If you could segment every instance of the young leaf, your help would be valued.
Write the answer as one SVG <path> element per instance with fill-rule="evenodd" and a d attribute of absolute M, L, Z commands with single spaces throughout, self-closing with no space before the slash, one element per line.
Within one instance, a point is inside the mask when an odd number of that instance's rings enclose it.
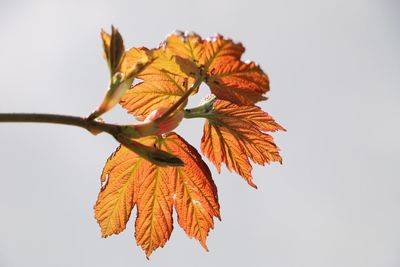
<path fill-rule="evenodd" d="M 124 55 L 125 49 L 122 37 L 118 30 L 113 26 L 112 27 L 112 31 L 111 35 L 110 35 L 103 30 L 101 32 L 101 36 L 103 43 L 103 50 L 104 56 L 108 64 L 111 76 L 112 76 L 117 72 L 119 71 L 119 66 Z"/>
<path fill-rule="evenodd" d="M 137 185 L 134 192 L 136 202 L 138 206 L 137 218 L 135 225 L 136 230 L 135 233 L 137 244 L 140 245 L 145 252 L 147 257 L 149 257 L 153 251 L 159 247 L 163 247 L 168 240 L 173 229 L 172 209 L 173 205 L 174 177 L 168 174 L 167 168 L 161 168 L 146 161 L 140 166 L 141 174 L 137 182 Z"/>
<path fill-rule="evenodd" d="M 134 184 L 142 174 L 139 172 L 141 163 L 146 160 L 138 156 L 131 156 L 135 154 L 128 149 L 120 145 L 115 152 L 109 157 L 101 175 L 101 181 L 102 187 L 95 205 L 95 217 L 100 226 L 103 238 L 121 232 L 126 228 L 126 224 L 128 221 L 132 210 L 135 204 L 134 197 Z M 148 138 L 147 137 L 148 142 L 154 141 Z"/>
<path fill-rule="evenodd" d="M 222 100 L 217 100 L 214 104 L 213 110 L 207 116 L 201 143 L 201 150 L 214 164 L 220 173 L 221 163 L 224 163 L 230 171 L 233 170 L 244 178 L 251 186 L 256 187 L 252 181 L 252 177 L 251 173 L 252 169 L 249 159 L 256 163 L 261 165 L 276 161 L 281 162 L 282 160 L 279 154 L 279 149 L 275 144 L 272 137 L 264 132 L 268 131 L 272 132 L 285 129 L 274 121 L 273 118 L 256 106 L 241 106 Z"/>
<path fill-rule="evenodd" d="M 181 67 L 184 72 L 190 75 L 199 73 L 201 66 L 202 62 L 200 62 L 203 52 L 203 41 L 200 36 L 194 33 L 185 33 L 180 31 L 176 31 L 168 36 L 165 41 L 165 47 L 171 54 L 175 55 L 176 59 L 179 63 Z"/>
<path fill-rule="evenodd" d="M 204 47 L 203 60 L 207 74 L 206 82 L 212 91 L 218 98 L 230 101 L 240 105 L 251 105 L 259 101 L 266 99 L 264 95 L 269 89 L 269 81 L 267 75 L 262 71 L 260 67 L 253 62 L 247 63 L 240 61 L 241 56 L 245 49 L 240 43 L 236 45 L 231 39 L 226 40 L 223 36 L 219 35 L 209 40 L 204 41 Z"/>
<path fill-rule="evenodd" d="M 194 78 L 186 74 L 182 71 L 181 67 L 169 50 L 165 50 L 164 46 L 152 51 L 153 62 L 147 66 L 145 70 L 140 73 L 137 77 L 144 81 L 138 84 L 137 84 L 127 91 L 125 95 L 121 99 L 120 104 L 131 114 L 136 116 L 141 120 L 148 116 L 153 110 L 161 108 L 167 108 L 171 106 L 181 98 L 194 82 Z M 187 101 L 181 106 L 181 110 L 185 106 Z"/>
<path fill-rule="evenodd" d="M 174 133 L 170 133 L 163 145 L 164 148 L 171 153 L 179 156 L 186 166 L 177 168 L 169 167 L 172 177 L 176 177 L 175 184 L 175 194 L 174 203 L 178 216 L 178 222 L 185 231 L 189 237 L 193 237 L 199 241 L 207 251 L 206 238 L 210 229 L 213 229 L 213 215 L 220 219 L 218 199 L 217 196 L 217 189 L 212 179 L 210 170 L 201 158 L 196 149 L 189 144 L 181 137 Z"/>
<path fill-rule="evenodd" d="M 199 240 L 206 249 L 206 240 L 209 230 L 213 228 L 213 217 L 219 217 L 219 207 L 216 187 L 211 177 L 211 173 L 196 150 L 181 137 L 173 132 L 162 137 L 148 137 L 140 140 L 147 146 L 152 145 L 181 158 L 185 165 L 181 167 L 164 167 L 153 164 L 143 159 L 130 150 L 122 146 L 109 158 L 103 171 L 102 178 L 103 186 L 95 206 L 95 216 L 99 223 L 104 237 L 118 233 L 125 229 L 131 211 L 136 203 L 138 207 L 138 213 L 136 221 L 136 240 L 148 257 L 156 249 L 163 246 L 169 238 L 173 228 L 172 223 L 172 209 L 173 205 L 178 215 L 178 222 L 189 236 Z"/>
<path fill-rule="evenodd" d="M 133 48 L 127 51 L 125 51 L 122 38 L 118 31 L 113 26 L 111 36 L 102 30 L 101 34 L 103 45 L 104 55 L 108 64 L 111 76 L 108 89 L 102 101 L 95 111 L 90 114 L 88 118 L 92 120 L 100 116 L 111 109 L 117 104 L 118 104 L 121 98 L 131 86 L 135 77 L 149 65 L 152 60 L 151 56 L 146 49 L 141 49 Z"/>
<path fill-rule="evenodd" d="M 166 48 L 178 58 L 182 58 L 192 62 L 192 66 L 186 62 L 181 63 L 182 69 L 189 73 L 196 73 L 193 70 L 193 65 L 198 67 L 204 77 L 207 84 L 215 95 L 220 99 L 228 100 L 239 105 L 252 105 L 259 101 L 267 99 L 264 95 L 269 89 L 269 81 L 267 75 L 262 71 L 260 67 L 253 62 L 246 63 L 241 61 L 241 56 L 245 50 L 242 44 L 234 42 L 219 35 L 211 39 L 203 40 L 196 34 L 185 34 L 181 32 L 177 32 L 166 38 Z"/>

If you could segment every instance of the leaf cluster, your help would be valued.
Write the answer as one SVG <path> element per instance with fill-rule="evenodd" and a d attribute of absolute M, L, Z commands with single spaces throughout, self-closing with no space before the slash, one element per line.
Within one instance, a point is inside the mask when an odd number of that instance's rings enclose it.
<path fill-rule="evenodd" d="M 118 103 L 141 122 L 134 125 L 127 126 L 118 140 L 121 144 L 108 159 L 101 175 L 101 189 L 95 207 L 95 215 L 104 237 L 119 233 L 125 229 L 133 208 L 137 207 L 135 230 L 136 241 L 149 257 L 154 250 L 165 245 L 173 230 L 173 209 L 177 213 L 178 223 L 190 237 L 198 240 L 205 249 L 208 233 L 214 226 L 214 217 L 220 219 L 220 209 L 216 187 L 208 167 L 197 150 L 174 131 L 182 119 L 205 119 L 200 147 L 202 154 L 208 158 L 220 173 L 222 164 L 244 178 L 250 186 L 254 187 L 251 162 L 262 165 L 272 162 L 282 162 L 278 147 L 269 133 L 285 129 L 273 120 L 271 116 L 255 105 L 258 101 L 267 100 L 265 95 L 269 90 L 269 78 L 255 62 L 244 62 L 241 58 L 245 50 L 243 45 L 219 35 L 205 40 L 195 33 L 174 32 L 168 36 L 161 45 L 153 49 L 141 47 L 125 50 L 122 38 L 114 26 L 110 35 L 102 31 L 101 36 L 103 41 L 104 55 L 110 71 L 110 84 L 102 103 L 89 117 L 94 120 Z M 198 92 L 201 84 L 207 84 L 212 94 L 196 107 L 187 109 L 188 98 Z M 141 80 L 134 84 L 134 79 Z"/>

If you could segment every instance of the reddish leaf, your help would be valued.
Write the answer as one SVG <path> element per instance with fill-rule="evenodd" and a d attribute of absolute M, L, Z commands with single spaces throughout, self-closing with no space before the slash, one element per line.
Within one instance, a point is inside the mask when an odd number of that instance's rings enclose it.
<path fill-rule="evenodd" d="M 241 56 L 245 50 L 241 43 L 235 43 L 229 39 L 225 39 L 220 35 L 208 40 L 202 40 L 197 34 L 184 34 L 179 32 L 171 35 L 166 39 L 166 48 L 177 57 L 183 58 L 192 62 L 192 65 L 186 62 L 181 63 L 182 69 L 189 73 L 197 73 L 202 72 L 206 82 L 212 91 L 218 98 L 226 100 L 242 105 L 251 105 L 259 101 L 267 99 L 264 95 L 269 89 L 269 81 L 267 75 L 262 71 L 260 67 L 253 62 L 246 63 L 241 61 Z M 193 70 L 194 66 L 198 67 L 197 71 Z"/>
<path fill-rule="evenodd" d="M 210 113 L 204 127 L 204 131 L 201 144 L 201 150 L 215 165 L 220 172 L 221 162 L 226 165 L 229 170 L 233 170 L 244 178 L 251 186 L 256 187 L 252 181 L 252 177 L 251 173 L 252 169 L 249 159 L 258 164 L 262 165 L 275 161 L 281 162 L 278 148 L 275 144 L 272 137 L 262 131 L 269 131 L 286 130 L 278 124 L 266 113 L 257 107 L 253 106 L 239 106 L 230 102 L 221 100 L 217 100 L 214 105 L 213 109 Z"/>
<path fill-rule="evenodd" d="M 259 101 L 267 99 L 264 95 L 269 89 L 269 81 L 267 75 L 262 71 L 260 67 L 253 62 L 247 63 L 240 61 L 241 56 L 244 52 L 244 48 L 240 43 L 236 44 L 231 40 L 227 40 L 219 35 L 211 40 L 204 41 L 204 57 L 202 61 L 205 66 L 205 70 L 207 73 L 206 83 L 210 86 L 211 91 L 220 99 L 228 100 L 234 103 L 242 105 L 251 105 Z"/>

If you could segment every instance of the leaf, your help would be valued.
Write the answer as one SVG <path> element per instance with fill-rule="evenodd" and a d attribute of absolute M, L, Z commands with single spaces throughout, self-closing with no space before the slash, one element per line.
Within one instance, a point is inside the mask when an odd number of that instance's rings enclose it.
<path fill-rule="evenodd" d="M 207 117 L 208 119 L 205 124 L 201 144 L 201 150 L 204 155 L 212 161 L 220 173 L 221 163 L 224 163 L 230 171 L 234 171 L 243 177 L 251 186 L 256 187 L 252 180 L 251 172 L 252 168 L 249 159 L 258 164 L 262 165 L 276 161 L 281 162 L 282 160 L 279 154 L 279 149 L 275 144 L 273 139 L 269 134 L 263 133 L 266 131 L 272 132 L 285 129 L 274 121 L 273 118 L 256 106 L 239 106 L 228 101 L 218 100 L 214 104 L 213 109 Z"/>
<path fill-rule="evenodd" d="M 95 217 L 101 228 L 102 236 L 105 237 L 122 232 L 125 228 L 131 212 L 135 204 L 133 197 L 134 185 L 135 182 L 141 174 L 140 169 L 141 163 L 145 161 L 144 159 L 138 156 L 131 156 L 136 154 L 124 146 L 119 146 L 115 152 L 109 157 L 101 175 L 102 188 L 99 194 L 98 199 L 95 205 Z M 146 138 L 141 140 L 143 145 L 149 145 L 154 142 L 153 138 Z"/>
<path fill-rule="evenodd" d="M 218 98 L 230 101 L 240 105 L 252 105 L 259 101 L 267 99 L 264 95 L 269 89 L 269 81 L 267 75 L 262 71 L 260 67 L 253 62 L 246 63 L 241 61 L 241 56 L 245 50 L 241 43 L 235 43 L 229 39 L 225 39 L 220 35 L 207 40 L 202 40 L 197 34 L 177 32 L 169 36 L 166 41 L 166 47 L 177 56 L 193 62 L 191 67 L 188 63 L 181 63 L 181 67 L 188 73 L 195 73 L 202 72 L 206 82 L 210 89 Z M 199 68 L 197 72 L 193 70 L 193 64 Z"/>
<path fill-rule="evenodd" d="M 185 74 L 170 52 L 162 47 L 152 51 L 153 62 L 147 66 L 145 70 L 140 73 L 137 77 L 144 81 L 135 85 L 130 89 L 126 93 L 122 98 L 120 103 L 129 113 L 138 117 L 141 121 L 153 111 L 160 108 L 167 108 L 171 106 L 180 99 L 194 82 L 194 78 Z M 186 100 L 180 109 L 183 109 L 187 102 Z"/>
<path fill-rule="evenodd" d="M 102 30 L 101 32 L 101 36 L 103 43 L 103 48 L 104 56 L 107 61 L 110 71 L 112 77 L 118 70 L 121 61 L 124 55 L 125 49 L 122 37 L 118 30 L 113 26 L 112 27 L 112 31 L 111 35 Z"/>
<path fill-rule="evenodd" d="M 188 83 L 186 79 L 175 75 L 159 72 L 153 75 L 147 75 L 146 80 L 129 89 L 121 99 L 120 103 L 129 113 L 138 117 L 138 119 L 142 120 L 152 112 L 157 109 L 170 107 L 182 97 L 188 89 Z"/>
<path fill-rule="evenodd" d="M 112 34 L 110 35 L 103 31 L 100 33 L 103 41 L 103 48 L 104 56 L 108 64 L 111 76 L 109 86 L 105 95 L 102 101 L 95 111 L 94 111 L 89 115 L 88 119 L 93 120 L 111 109 L 120 102 L 121 98 L 131 86 L 135 77 L 147 67 L 153 60 L 153 59 L 147 49 L 143 48 L 133 48 L 125 52 L 125 46 L 124 48 L 122 37 L 116 28 L 112 27 Z"/>
<path fill-rule="evenodd" d="M 192 75 L 198 73 L 201 66 L 200 58 L 202 58 L 203 50 L 203 41 L 200 36 L 194 33 L 188 33 L 177 31 L 167 36 L 165 41 L 165 45 L 166 49 L 171 53 L 169 54 L 175 55 L 176 60 L 181 67 L 182 70 L 189 75 Z"/>
<path fill-rule="evenodd" d="M 173 205 L 173 182 L 174 177 L 169 176 L 166 169 L 157 166 L 148 162 L 143 162 L 141 168 L 142 171 L 137 182 L 137 186 L 134 191 L 135 197 L 138 207 L 138 213 L 135 225 L 136 230 L 135 234 L 137 243 L 146 252 L 146 256 L 149 257 L 153 251 L 159 247 L 163 247 L 168 240 L 173 229 L 172 209 Z"/>
<path fill-rule="evenodd" d="M 216 187 L 211 177 L 211 173 L 196 150 L 181 137 L 174 133 L 170 133 L 163 137 L 149 137 L 139 140 L 148 146 L 152 145 L 169 153 L 177 155 L 186 164 L 181 167 L 168 167 L 155 165 L 145 160 L 127 148 L 120 146 L 108 160 L 102 174 L 102 180 L 103 186 L 95 206 L 95 216 L 101 228 L 104 237 L 121 232 L 125 228 L 133 207 L 137 204 L 136 235 L 136 240 L 145 252 L 148 258 L 155 249 L 165 245 L 171 234 L 173 228 L 172 217 L 172 209 L 173 205 L 178 215 L 178 222 L 188 235 L 198 240 L 206 248 L 206 238 L 210 229 L 214 227 L 213 216 L 219 217 L 219 207 Z"/>
<path fill-rule="evenodd" d="M 178 216 L 178 221 L 180 225 L 185 231 L 189 237 L 193 237 L 198 240 L 207 251 L 206 238 L 210 229 L 214 228 L 213 216 L 220 218 L 218 201 L 217 196 L 217 189 L 211 177 L 211 173 L 208 167 L 201 158 L 196 149 L 189 144 L 182 138 L 176 134 L 172 133 L 164 144 L 167 151 L 177 155 L 185 162 L 185 166 L 176 168 L 169 167 L 170 175 L 176 178 L 176 182 L 174 203 Z"/>
<path fill-rule="evenodd" d="M 205 70 L 207 74 L 206 82 L 210 89 L 218 98 L 231 101 L 231 102 L 242 105 L 251 105 L 259 101 L 267 99 L 264 95 L 269 89 L 269 81 L 267 75 L 262 71 L 260 67 L 253 62 L 247 63 L 240 61 L 242 55 L 245 49 L 240 43 L 236 44 L 231 39 L 225 40 L 223 36 L 219 35 L 209 40 L 204 41 L 204 50 L 202 62 L 205 66 Z"/>
<path fill-rule="evenodd" d="M 246 63 L 241 61 L 241 56 L 245 49 L 240 43 L 236 43 L 219 35 L 209 40 L 204 40 L 196 34 L 192 33 L 175 32 L 168 36 L 165 41 L 158 49 L 152 50 L 152 57 L 156 59 L 142 72 L 137 76 L 144 81 L 132 87 L 122 98 L 121 105 L 141 120 L 154 110 L 158 108 L 172 106 L 188 89 L 194 81 L 194 77 L 202 77 L 215 95 L 219 98 L 241 105 L 252 105 L 259 101 L 267 99 L 264 95 L 269 89 L 269 81 L 267 76 L 255 62 Z M 182 106 L 186 106 L 186 101 Z"/>
<path fill-rule="evenodd" d="M 125 74 L 125 77 L 132 77 L 132 76 L 136 77 L 149 65 L 150 65 L 153 60 L 151 52 L 150 53 L 148 49 L 141 47 L 143 48 L 132 48 L 126 51 L 124 54 L 123 61 L 122 59 L 119 71 Z"/>

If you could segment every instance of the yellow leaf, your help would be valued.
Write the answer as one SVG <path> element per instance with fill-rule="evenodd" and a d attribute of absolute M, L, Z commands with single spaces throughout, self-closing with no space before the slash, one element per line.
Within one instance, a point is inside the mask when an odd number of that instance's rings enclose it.
<path fill-rule="evenodd" d="M 151 51 L 151 58 L 154 60 L 137 77 L 144 81 L 132 87 L 122 98 L 120 104 L 131 114 L 137 116 L 139 120 L 143 119 L 153 111 L 160 108 L 167 108 L 171 106 L 180 99 L 195 81 L 195 77 L 200 75 L 200 70 L 197 59 L 202 51 L 202 41 L 200 37 L 196 35 L 185 35 L 182 33 L 175 33 L 168 36 L 164 43 L 158 48 Z M 183 109 L 187 102 L 186 100 L 180 108 Z M 197 93 L 196 89 L 193 94 Z"/>
<path fill-rule="evenodd" d="M 156 74 L 151 75 L 146 73 L 146 80 L 129 89 L 121 99 L 120 104 L 131 114 L 137 116 L 138 120 L 142 120 L 146 117 L 153 111 L 160 108 L 167 108 L 171 106 L 183 96 L 188 89 L 188 80 L 184 78 L 160 71 Z M 185 106 L 187 101 L 186 100 L 184 104 Z"/>

